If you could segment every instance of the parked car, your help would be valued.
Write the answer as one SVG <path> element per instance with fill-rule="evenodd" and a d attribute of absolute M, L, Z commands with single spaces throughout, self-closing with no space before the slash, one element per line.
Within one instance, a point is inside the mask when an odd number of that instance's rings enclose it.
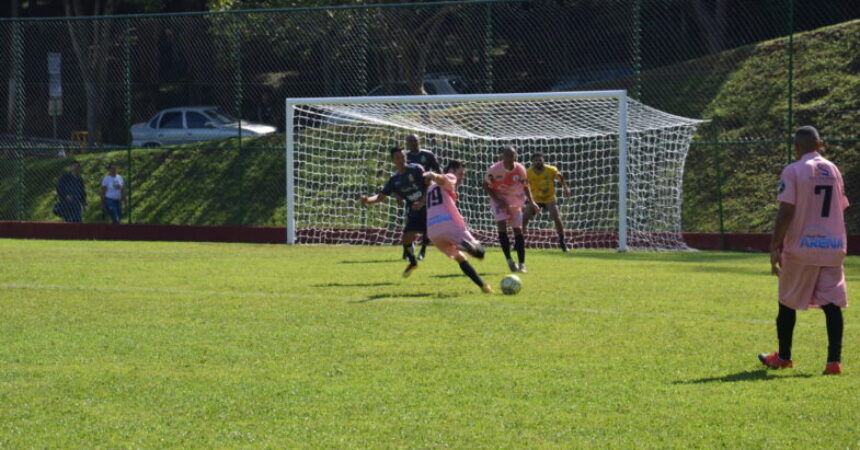
<path fill-rule="evenodd" d="M 131 127 L 132 145 L 139 147 L 153 147 L 173 145 L 230 138 L 239 136 L 240 128 L 242 136 L 254 137 L 276 132 L 276 127 L 265 124 L 241 121 L 233 117 L 214 106 L 198 106 L 171 108 L 160 111 L 149 122 L 136 124 Z"/>
<path fill-rule="evenodd" d="M 461 76 L 455 74 L 441 73 L 431 73 L 425 75 L 423 79 L 423 85 L 426 92 L 430 95 L 449 95 L 473 93 L 475 91 L 468 82 Z M 398 81 L 380 85 L 372 89 L 367 96 L 404 95 L 411 95 L 415 94 L 409 88 L 408 84 L 404 81 Z"/>
<path fill-rule="evenodd" d="M 558 81 L 549 89 L 552 91 L 567 91 L 583 85 L 623 78 L 633 74 L 632 69 L 628 63 L 608 63 L 604 64 L 581 67 Z"/>

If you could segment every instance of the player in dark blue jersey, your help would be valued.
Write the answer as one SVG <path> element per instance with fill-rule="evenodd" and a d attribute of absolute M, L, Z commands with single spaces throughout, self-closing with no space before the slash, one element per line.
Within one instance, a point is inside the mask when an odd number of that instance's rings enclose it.
<path fill-rule="evenodd" d="M 425 202 L 426 186 L 423 178 L 424 168 L 416 164 L 407 164 L 404 152 L 398 147 L 394 147 L 390 150 L 392 162 L 396 169 L 387 183 L 378 194 L 372 196 L 362 195 L 360 201 L 365 205 L 381 202 L 393 194 L 404 201 L 406 205 L 406 221 L 403 231 L 402 241 L 409 263 L 403 274 L 406 278 L 418 267 L 412 244 L 418 234 L 426 234 L 426 207 Z"/>
<path fill-rule="evenodd" d="M 407 150 L 406 155 L 407 163 L 418 164 L 425 168 L 425 170 L 437 173 L 443 173 L 436 157 L 431 151 L 420 149 L 420 142 L 417 135 L 412 134 L 407 136 L 405 140 Z M 423 260 L 429 240 L 425 234 L 422 241 L 422 245 L 418 257 L 419 260 Z M 408 257 L 404 253 L 404 258 Z"/>

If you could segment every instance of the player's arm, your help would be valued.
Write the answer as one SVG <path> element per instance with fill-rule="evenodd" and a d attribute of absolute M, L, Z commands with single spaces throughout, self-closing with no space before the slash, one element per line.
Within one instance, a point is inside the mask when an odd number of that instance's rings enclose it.
<path fill-rule="evenodd" d="M 383 193 L 379 193 L 372 196 L 363 195 L 359 198 L 362 204 L 367 205 L 374 204 L 385 200 L 388 196 Z"/>
<path fill-rule="evenodd" d="M 502 208 L 506 208 L 507 204 L 503 198 L 499 195 L 495 191 L 492 187 L 490 180 L 491 175 L 487 173 L 482 184 L 484 190 L 488 195 L 498 206 Z"/>
<path fill-rule="evenodd" d="M 527 202 L 527 204 L 531 206 L 536 212 L 538 209 L 538 205 L 533 201 L 530 188 L 528 184 L 529 183 L 523 183 L 523 189 Z"/>
<path fill-rule="evenodd" d="M 784 238 L 794 216 L 795 207 L 792 203 L 780 202 L 780 206 L 776 216 L 775 226 L 770 245 L 771 265 L 772 274 L 779 275 L 780 272 L 782 247 Z"/>
<path fill-rule="evenodd" d="M 571 196 L 571 191 L 560 172 L 557 172 L 555 176 L 556 179 L 562 187 L 564 192 L 566 196 Z"/>

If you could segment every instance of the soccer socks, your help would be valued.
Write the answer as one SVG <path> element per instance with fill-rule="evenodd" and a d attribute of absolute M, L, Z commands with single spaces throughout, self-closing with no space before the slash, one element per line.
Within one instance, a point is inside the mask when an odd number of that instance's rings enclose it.
<path fill-rule="evenodd" d="M 525 260 L 525 249 L 524 234 L 515 234 L 515 248 L 518 258 L 519 264 L 523 264 Z"/>
<path fill-rule="evenodd" d="M 500 245 L 504 254 L 505 258 L 509 260 L 511 259 L 510 246 L 510 241 L 507 233 L 499 233 L 499 239 Z"/>
<path fill-rule="evenodd" d="M 841 352 L 844 324 L 842 312 L 841 308 L 833 304 L 829 304 L 822 307 L 826 317 L 826 325 L 828 337 L 828 355 L 827 362 L 839 362 L 841 359 Z"/>
<path fill-rule="evenodd" d="M 414 252 L 414 248 L 412 244 L 411 243 L 409 244 L 405 244 L 403 245 L 404 249 L 404 251 L 411 265 L 417 265 L 417 263 Z"/>
<path fill-rule="evenodd" d="M 482 287 L 484 286 L 484 282 L 471 265 L 468 261 L 463 261 L 458 263 L 464 274 L 466 274 L 477 286 Z"/>
<path fill-rule="evenodd" d="M 793 331 L 796 320 L 796 311 L 779 302 L 779 311 L 776 320 L 778 343 L 779 341 L 779 358 L 785 361 L 791 360 L 791 351 L 793 335 Z"/>
<path fill-rule="evenodd" d="M 558 241 L 560 249 L 564 251 L 567 251 L 567 247 L 565 241 L 564 234 L 562 233 L 558 233 Z"/>

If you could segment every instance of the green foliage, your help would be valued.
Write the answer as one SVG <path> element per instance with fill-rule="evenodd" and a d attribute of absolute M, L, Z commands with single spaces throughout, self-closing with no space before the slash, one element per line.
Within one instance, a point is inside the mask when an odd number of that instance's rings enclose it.
<path fill-rule="evenodd" d="M 401 279 L 400 249 L 339 246 L 301 246 L 0 240 L 0 403 L 0 448 L 159 447 L 374 448 L 378 447 L 439 448 L 711 448 L 822 447 L 821 423 L 827 423 L 827 447 L 848 448 L 857 445 L 856 423 L 858 378 L 854 352 L 860 344 L 853 308 L 846 309 L 845 375 L 821 377 L 827 350 L 822 312 L 799 313 L 793 353 L 796 369 L 764 371 L 754 354 L 774 350 L 775 278 L 768 275 L 767 255 L 718 253 L 643 253 L 530 251 L 523 292 L 513 297 L 480 294 L 452 261 L 433 249 L 410 280 Z M 496 287 L 507 271 L 501 253 L 493 249 L 475 268 Z M 860 282 L 860 258 L 845 261 L 849 286 Z M 790 444 L 778 432 L 791 429 Z"/>

